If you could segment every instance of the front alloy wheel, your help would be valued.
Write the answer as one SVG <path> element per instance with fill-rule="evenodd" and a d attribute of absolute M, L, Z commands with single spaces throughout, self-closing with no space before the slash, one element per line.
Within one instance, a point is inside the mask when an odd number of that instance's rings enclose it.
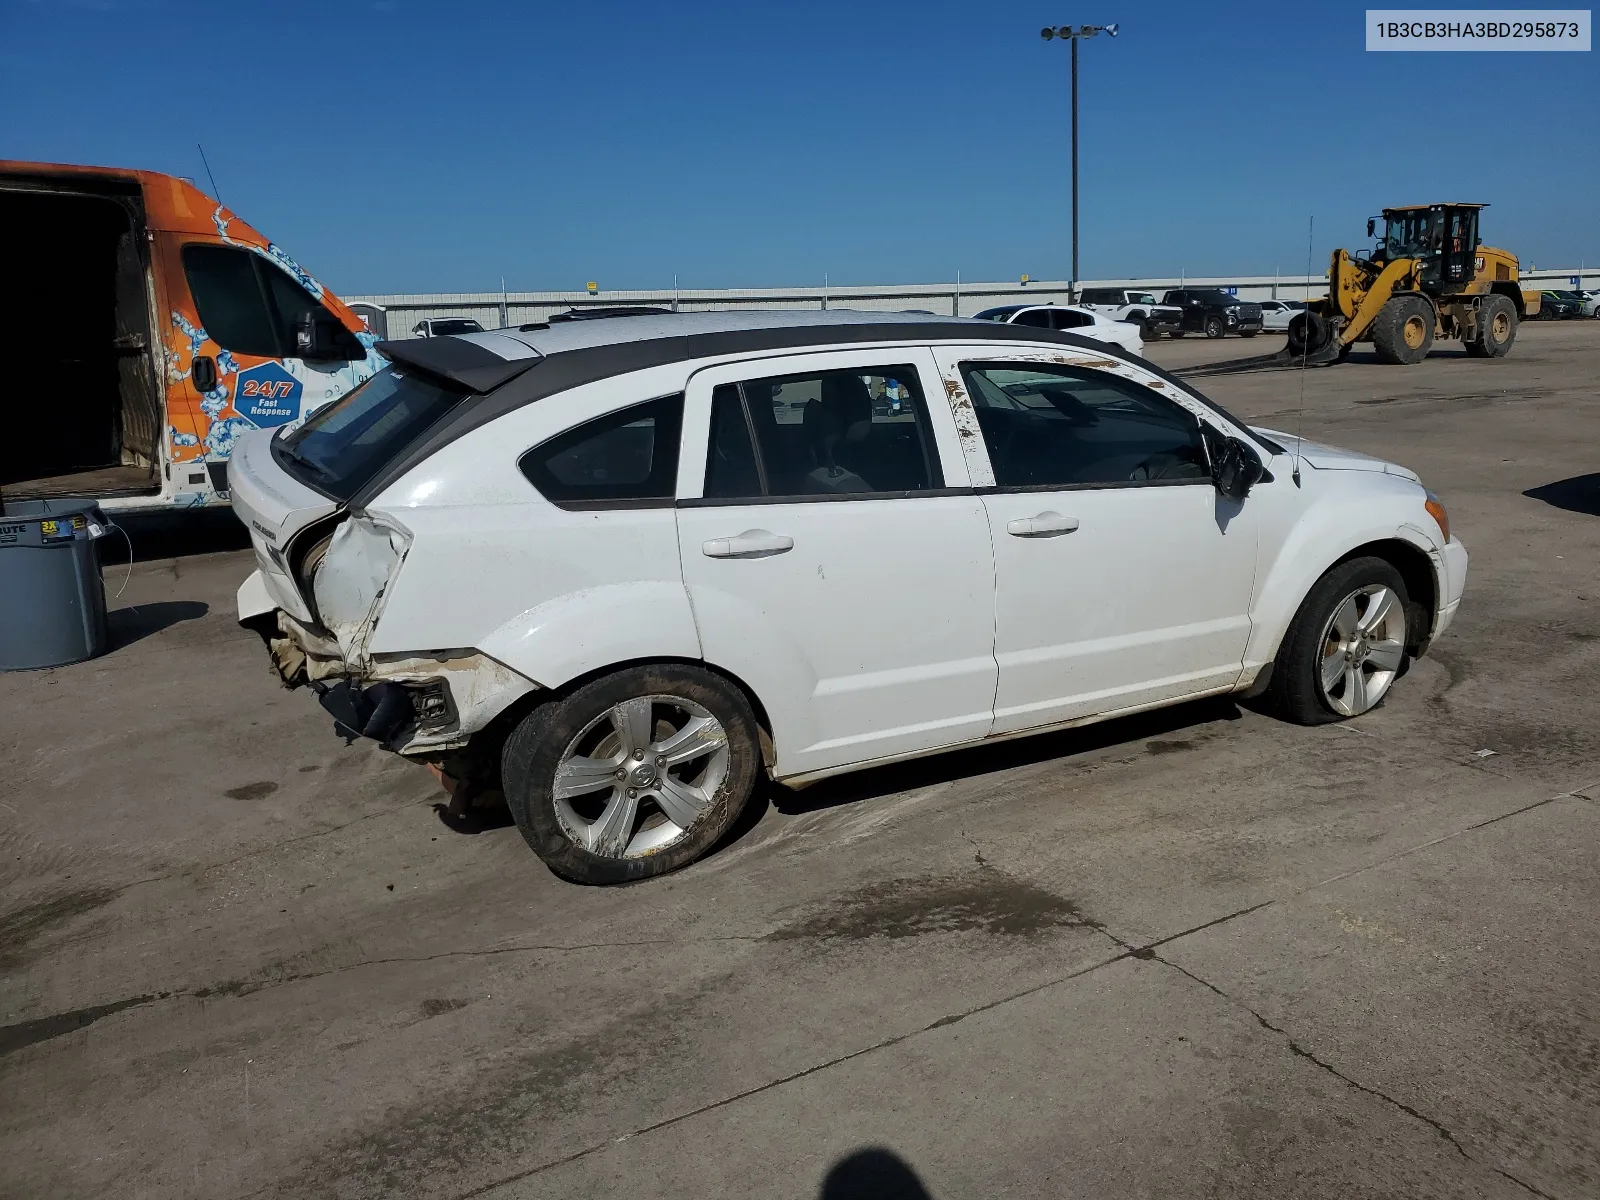
<path fill-rule="evenodd" d="M 1335 609 L 1322 633 L 1320 683 L 1322 699 L 1339 715 L 1349 717 L 1362 715 L 1380 702 L 1395 679 L 1404 660 L 1406 640 L 1404 605 L 1392 589 L 1381 583 L 1372 583 L 1353 590 Z"/>
<path fill-rule="evenodd" d="M 1383 701 L 1396 678 L 1404 672 L 1410 651 L 1408 617 L 1414 612 L 1403 579 L 1393 564 L 1378 557 L 1361 557 L 1334 565 L 1311 587 L 1284 636 L 1260 701 L 1263 708 L 1296 724 L 1315 725 L 1363 715 Z"/>

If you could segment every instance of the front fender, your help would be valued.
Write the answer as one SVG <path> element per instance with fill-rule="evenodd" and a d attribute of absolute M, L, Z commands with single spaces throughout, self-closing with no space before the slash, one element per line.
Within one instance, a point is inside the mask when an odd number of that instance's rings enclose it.
<path fill-rule="evenodd" d="M 479 650 L 546 688 L 559 687 L 584 674 L 620 663 L 648 658 L 702 658 L 701 647 L 686 591 L 681 584 L 662 580 L 604 585 L 562 596 L 527 610 L 495 629 L 477 646 Z"/>
<path fill-rule="evenodd" d="M 1314 507 L 1303 515 L 1271 563 L 1262 563 L 1261 578 L 1252 607 L 1252 630 L 1245 652 L 1246 679 L 1273 659 L 1299 607 L 1318 579 L 1333 565 L 1361 546 L 1384 541 L 1403 541 L 1425 554 L 1434 568 L 1441 596 L 1444 590 L 1442 542 L 1433 541 L 1405 515 L 1396 513 L 1393 495 L 1381 495 L 1355 510 L 1346 502 Z"/>

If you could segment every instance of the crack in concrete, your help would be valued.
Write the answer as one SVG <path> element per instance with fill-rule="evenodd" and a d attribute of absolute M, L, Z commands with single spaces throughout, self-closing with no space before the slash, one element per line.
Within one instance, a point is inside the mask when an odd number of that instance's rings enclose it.
<path fill-rule="evenodd" d="M 1556 1198 L 1490 1162 L 1486 1162 L 1470 1153 L 1452 1131 L 1441 1122 L 1399 1099 L 1350 1077 L 1302 1045 L 1284 1028 L 1274 1024 L 1253 1008 L 1196 973 L 1155 953 L 1153 948 L 1145 948 L 1145 952 L 1136 952 L 1135 957 L 1151 959 L 1176 971 L 1247 1013 L 1263 1028 L 1282 1037 L 1291 1053 L 1311 1063 L 1353 1089 L 1382 1101 L 1430 1127 L 1465 1159 L 1476 1166 L 1489 1169 L 1542 1200 L 1556 1200 Z"/>
<path fill-rule="evenodd" d="M 1155 958 L 1154 947 L 1205 929 L 1209 929 L 1273 904 L 1268 900 L 1206 922 L 1143 947 L 1135 947 L 1090 919 L 1083 923 L 1113 942 L 1121 951 L 1088 966 L 957 1013 L 947 1015 L 917 1029 L 898 1034 L 799 1071 L 675 1115 L 512 1174 L 455 1195 L 451 1200 L 472 1200 L 503 1187 L 581 1159 L 612 1146 L 660 1130 L 883 1049 L 887 1049 L 925 1033 L 954 1025 L 972 1017 L 1093 973 L 1111 965 L 1132 959 Z M 985 863 L 984 869 L 994 869 Z"/>

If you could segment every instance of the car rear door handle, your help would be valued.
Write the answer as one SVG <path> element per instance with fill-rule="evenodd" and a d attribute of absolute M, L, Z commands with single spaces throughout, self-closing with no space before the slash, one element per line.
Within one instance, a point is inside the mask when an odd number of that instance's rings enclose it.
<path fill-rule="evenodd" d="M 1009 535 L 1020 537 L 1053 537 L 1071 533 L 1079 528 L 1079 520 L 1075 517 L 1063 516 L 1055 511 L 1045 511 L 1033 517 L 1010 520 L 1005 527 Z"/>
<path fill-rule="evenodd" d="M 716 558 L 761 558 L 783 553 L 792 549 L 794 544 L 792 537 L 774 533 L 761 529 L 750 529 L 734 537 L 706 540 L 701 547 L 706 556 Z"/>

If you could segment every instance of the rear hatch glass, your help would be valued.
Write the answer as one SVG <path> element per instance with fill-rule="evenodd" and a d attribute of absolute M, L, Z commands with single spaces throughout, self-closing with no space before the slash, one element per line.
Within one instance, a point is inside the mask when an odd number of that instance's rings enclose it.
<path fill-rule="evenodd" d="M 472 393 L 437 377 L 396 365 L 380 372 L 335 403 L 319 411 L 291 435 L 273 440 L 274 455 L 283 467 L 306 484 L 335 499 L 347 501 L 438 420 Z"/>

